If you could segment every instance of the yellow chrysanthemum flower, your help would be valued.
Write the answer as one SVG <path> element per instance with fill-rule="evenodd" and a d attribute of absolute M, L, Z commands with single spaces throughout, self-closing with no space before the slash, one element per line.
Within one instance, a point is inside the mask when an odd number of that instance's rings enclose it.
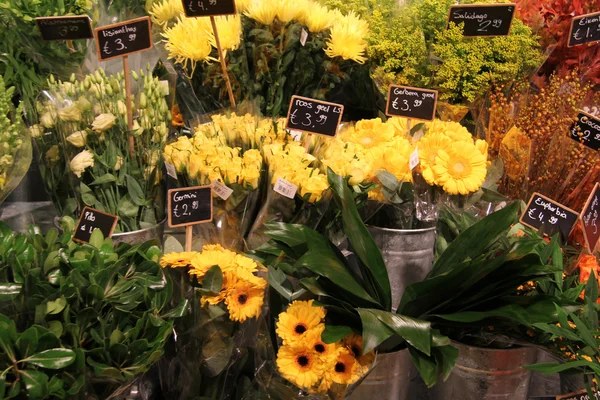
<path fill-rule="evenodd" d="M 280 347 L 277 356 L 277 366 L 279 371 L 283 378 L 304 389 L 309 389 L 316 385 L 320 380 L 325 366 L 320 362 L 319 358 L 312 348 L 301 344 L 293 345 L 285 345 Z"/>
<path fill-rule="evenodd" d="M 263 0 L 252 2 L 246 9 L 244 13 L 248 17 L 257 21 L 262 24 L 267 25 L 271 25 L 277 15 L 278 8 L 277 5 L 276 0 Z"/>
<path fill-rule="evenodd" d="M 164 0 L 158 3 L 154 3 L 149 13 L 151 17 L 153 22 L 161 26 L 165 25 L 172 19 L 179 16 L 184 13 L 183 4 L 181 0 Z"/>
<path fill-rule="evenodd" d="M 162 268 L 169 267 L 173 268 L 182 267 L 187 267 L 191 265 L 191 260 L 199 253 L 195 252 L 174 252 L 168 253 L 163 255 L 160 260 L 160 264 Z"/>
<path fill-rule="evenodd" d="M 275 2 L 276 12 L 276 16 L 278 20 L 284 23 L 288 23 L 298 18 L 302 10 L 298 6 L 297 2 L 293 0 L 271 0 Z"/>
<path fill-rule="evenodd" d="M 240 44 L 242 36 L 242 27 L 240 15 L 231 15 L 229 16 L 219 16 L 215 17 L 215 20 L 219 37 L 221 48 L 225 50 L 236 50 Z M 204 32 L 209 36 L 209 41 L 214 48 L 217 48 L 217 46 L 213 30 L 211 25 L 208 21 Z M 203 19 L 209 20 L 207 17 Z"/>
<path fill-rule="evenodd" d="M 174 60 L 187 68 L 189 63 L 192 75 L 198 62 L 206 62 L 211 60 L 210 56 L 212 49 L 208 36 L 206 34 L 206 22 L 201 18 L 193 18 L 179 17 L 178 21 L 173 27 L 166 30 L 162 35 L 165 39 L 165 47 L 169 54 L 169 58 Z"/>
<path fill-rule="evenodd" d="M 350 59 L 360 64 L 364 64 L 366 60 L 365 54 L 367 46 L 367 42 L 364 38 L 368 35 L 368 24 L 352 12 L 335 23 L 331 29 L 330 35 L 325 52 L 330 58 L 340 57 L 346 60 Z"/>
<path fill-rule="evenodd" d="M 243 322 L 247 319 L 256 318 L 260 316 L 262 307 L 264 300 L 264 288 L 260 288 L 244 280 L 238 280 L 232 287 L 228 288 L 225 300 L 229 314 L 230 319 L 233 321 Z"/>
<path fill-rule="evenodd" d="M 486 159 L 476 147 L 473 143 L 463 142 L 454 143 L 445 150 L 439 150 L 435 163 L 432 167 L 436 184 L 443 187 L 444 191 L 453 195 L 460 194 L 465 195 L 478 191 L 485 180 L 487 172 L 487 166 Z"/>
<path fill-rule="evenodd" d="M 324 6 L 312 1 L 307 1 L 300 10 L 298 17 L 300 22 L 307 26 L 308 30 L 312 33 L 320 32 L 330 28 L 334 21 L 331 17 L 330 11 Z"/>
<path fill-rule="evenodd" d="M 248 7 L 253 1 L 254 0 L 235 0 L 236 8 L 237 12 L 241 14 L 242 14 L 246 11 Z"/>
<path fill-rule="evenodd" d="M 293 344 L 303 341 L 311 329 L 322 327 L 322 321 L 325 316 L 325 309 L 322 307 L 313 306 L 313 300 L 307 301 L 294 301 L 285 312 L 279 314 L 279 319 L 276 325 L 276 331 L 278 335 L 283 341 L 284 344 Z"/>

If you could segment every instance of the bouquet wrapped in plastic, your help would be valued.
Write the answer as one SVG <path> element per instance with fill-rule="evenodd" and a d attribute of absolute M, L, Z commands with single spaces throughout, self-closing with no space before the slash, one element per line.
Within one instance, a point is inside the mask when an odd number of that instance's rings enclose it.
<path fill-rule="evenodd" d="M 57 210 L 69 215 L 85 205 L 119 216 L 116 232 L 129 232 L 155 225 L 164 219 L 164 190 L 162 175 L 162 151 L 167 139 L 171 114 L 166 102 L 164 88 L 147 67 L 146 71 L 130 72 L 137 87 L 132 94 L 133 129 L 129 131 L 127 121 L 126 93 L 123 72 L 110 77 L 101 69 L 77 81 L 73 75 L 70 82 L 49 80 L 50 88 L 37 106 L 41 111 L 40 124 L 37 128 L 45 132 L 34 139 L 44 154 L 46 176 L 54 178 L 49 183 L 51 191 L 67 174 L 76 203 Z M 61 171 L 62 156 L 66 164 L 66 173 Z"/>
<path fill-rule="evenodd" d="M 177 251 L 165 254 L 160 261 L 163 267 L 168 267 L 178 285 L 173 294 L 175 299 L 182 298 L 189 300 L 191 312 L 176 324 L 170 350 L 160 366 L 160 380 L 163 396 L 170 399 L 210 398 L 215 399 L 229 399 L 235 391 L 238 381 L 244 377 L 243 373 L 246 362 L 252 358 L 251 353 L 256 341 L 257 320 L 263 312 L 263 306 L 267 281 L 261 277 L 265 272 L 264 267 L 247 257 L 217 245 L 205 245 L 200 252 L 181 252 L 181 244 Z M 251 368 L 249 376 L 254 376 Z"/>

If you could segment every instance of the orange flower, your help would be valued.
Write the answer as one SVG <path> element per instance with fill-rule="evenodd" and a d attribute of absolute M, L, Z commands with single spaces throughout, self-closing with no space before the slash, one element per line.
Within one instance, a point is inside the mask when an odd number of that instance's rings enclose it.
<path fill-rule="evenodd" d="M 582 255 L 579 260 L 577 265 L 579 269 L 580 277 L 580 283 L 586 283 L 589 279 L 592 272 L 593 271 L 597 280 L 598 280 L 598 275 L 600 268 L 594 255 Z M 584 291 L 579 295 L 582 299 L 584 296 Z M 600 299 L 596 302 L 600 304 Z M 600 289 L 600 282 L 599 287 Z"/>

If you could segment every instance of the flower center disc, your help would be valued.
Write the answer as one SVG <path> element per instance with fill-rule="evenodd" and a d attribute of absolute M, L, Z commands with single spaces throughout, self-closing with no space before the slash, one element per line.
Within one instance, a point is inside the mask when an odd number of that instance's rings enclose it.
<path fill-rule="evenodd" d="M 241 304 L 245 304 L 247 301 L 247 295 L 243 294 L 238 296 L 238 302 Z"/>
<path fill-rule="evenodd" d="M 297 362 L 300 366 L 305 367 L 309 364 L 309 360 L 307 356 L 302 355 L 297 358 Z"/>
<path fill-rule="evenodd" d="M 323 353 L 325 350 L 325 348 L 323 344 L 320 343 L 315 345 L 315 351 L 317 351 L 319 353 Z"/>
<path fill-rule="evenodd" d="M 296 324 L 294 331 L 298 334 L 302 334 L 307 331 L 307 327 L 302 324 L 298 324 L 297 326 Z"/>
<path fill-rule="evenodd" d="M 343 363 L 339 362 L 335 364 L 335 371 L 338 373 L 344 373 L 346 369 L 345 365 Z"/>

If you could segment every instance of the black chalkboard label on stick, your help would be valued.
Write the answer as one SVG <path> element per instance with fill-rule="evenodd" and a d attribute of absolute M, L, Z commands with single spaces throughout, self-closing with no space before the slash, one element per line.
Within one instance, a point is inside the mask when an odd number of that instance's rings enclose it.
<path fill-rule="evenodd" d="M 86 15 L 82 15 L 78 16 L 39 17 L 35 19 L 43 41 L 70 40 L 90 39 L 94 37 L 90 18 Z"/>
<path fill-rule="evenodd" d="M 424 89 L 404 86 L 390 85 L 388 96 L 386 111 L 386 116 L 397 116 L 416 119 L 432 121 L 435 117 L 436 108 L 437 104 L 438 92 L 434 90 Z"/>
<path fill-rule="evenodd" d="M 487 36 L 505 36 L 509 34 L 512 25 L 516 4 L 512 3 L 504 3 L 500 4 L 475 4 L 455 5 L 451 6 L 449 14 L 447 28 L 448 28 L 451 21 L 457 25 L 464 23 L 463 35 L 466 37 Z"/>
<path fill-rule="evenodd" d="M 185 14 L 188 17 L 203 17 L 210 16 L 229 15 L 236 14 L 235 0 L 182 0 Z"/>
<path fill-rule="evenodd" d="M 592 43 L 600 41 L 600 12 L 594 12 L 596 13 L 587 14 L 573 17 L 570 29 L 568 43 L 568 47 L 571 47 L 583 44 Z"/>
<path fill-rule="evenodd" d="M 100 27 L 95 29 L 96 44 L 99 59 L 103 61 L 151 49 L 153 44 L 151 34 L 151 23 L 149 17 L 143 17 L 119 23 Z"/>
<path fill-rule="evenodd" d="M 579 110 L 577 119 L 570 128 L 570 137 L 575 140 L 595 150 L 600 150 L 600 120 L 591 115 Z"/>
<path fill-rule="evenodd" d="M 199 224 L 212 221 L 212 191 L 211 186 L 199 186 L 197 187 L 192 187 L 172 189 L 168 190 L 168 224 L 170 228 Z"/>
<path fill-rule="evenodd" d="M 84 207 L 81 214 L 73 236 L 74 241 L 82 243 L 89 243 L 92 234 L 95 229 L 100 229 L 100 230 L 105 238 L 111 237 L 118 221 L 118 217 L 89 207 Z"/>
<path fill-rule="evenodd" d="M 319 134 L 332 137 L 336 135 L 339 123 L 341 122 L 344 106 L 340 104 L 326 102 L 309 98 L 297 96 L 293 96 L 291 100 L 286 121 L 286 129 L 291 130 L 296 130 L 308 133 Z"/>
<path fill-rule="evenodd" d="M 596 183 L 586 203 L 580 216 L 583 226 L 583 232 L 589 252 L 593 252 L 600 237 L 600 184 Z"/>
<path fill-rule="evenodd" d="M 549 198 L 538 193 L 534 193 L 531 198 L 524 212 L 521 217 L 520 222 L 525 225 L 537 230 L 542 229 L 544 234 L 548 236 L 552 236 L 559 233 L 564 241 L 567 239 L 579 217 L 578 213 Z"/>

